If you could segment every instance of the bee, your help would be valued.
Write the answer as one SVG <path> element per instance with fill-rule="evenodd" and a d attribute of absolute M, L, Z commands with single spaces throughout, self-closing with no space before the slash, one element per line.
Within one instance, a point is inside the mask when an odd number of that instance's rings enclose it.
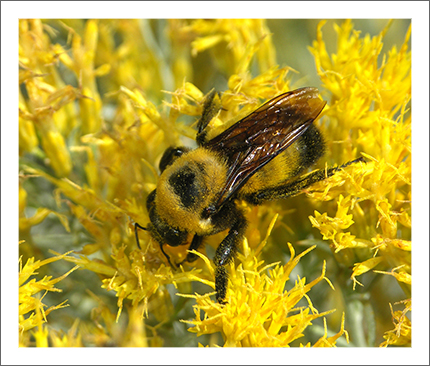
<path fill-rule="evenodd" d="M 325 153 L 324 138 L 313 124 L 327 103 L 319 98 L 317 88 L 306 87 L 279 95 L 213 138 L 208 138 L 208 124 L 222 107 L 219 93 L 213 91 L 206 97 L 202 115 L 197 124 L 197 148 L 193 150 L 186 147 L 171 147 L 166 150 L 159 163 L 160 175 L 156 188 L 148 195 L 146 204 L 150 222 L 146 228 L 136 223 L 135 232 L 137 242 L 140 249 L 137 228 L 147 230 L 158 243 L 169 264 L 173 266 L 162 245 L 166 244 L 174 247 L 190 243 L 189 250 L 197 250 L 202 244 L 203 238 L 227 230 L 227 234 L 218 247 L 214 256 L 216 300 L 220 303 L 225 303 L 228 281 L 226 265 L 233 260 L 244 237 L 247 221 L 237 202 L 244 201 L 252 205 L 259 205 L 266 201 L 295 196 L 313 184 L 333 175 L 347 165 L 364 160 L 360 158 L 338 167 L 318 170 L 308 174 L 302 174 Z M 189 252 L 182 263 L 196 261 L 197 255 Z"/>

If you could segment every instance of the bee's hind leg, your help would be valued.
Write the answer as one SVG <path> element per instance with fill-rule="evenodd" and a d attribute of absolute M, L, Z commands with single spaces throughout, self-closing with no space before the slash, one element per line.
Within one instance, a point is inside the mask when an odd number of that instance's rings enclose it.
<path fill-rule="evenodd" d="M 255 192 L 244 197 L 244 200 L 255 205 L 259 205 L 268 200 L 282 199 L 298 195 L 311 186 L 316 183 L 334 175 L 335 173 L 348 166 L 360 162 L 366 162 L 362 157 L 346 163 L 340 166 L 327 169 L 321 169 L 301 177 L 284 185 L 279 186 Z"/>

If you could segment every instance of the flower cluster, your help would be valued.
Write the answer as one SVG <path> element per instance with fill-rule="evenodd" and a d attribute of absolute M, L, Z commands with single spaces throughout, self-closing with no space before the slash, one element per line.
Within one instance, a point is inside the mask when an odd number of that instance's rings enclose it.
<path fill-rule="evenodd" d="M 334 289 L 330 282 L 325 276 L 325 262 L 321 276 L 306 284 L 306 278 L 298 278 L 290 290 L 284 291 L 290 279 L 290 275 L 301 258 L 316 247 L 310 248 L 296 257 L 293 247 L 289 244 L 291 255 L 290 259 L 284 266 L 277 263 L 264 265 L 264 261 L 259 261 L 258 256 L 265 244 L 276 220 L 273 220 L 266 237 L 254 251 L 249 246 L 246 239 L 243 245 L 243 253 L 238 256 L 239 265 L 230 265 L 231 293 L 227 294 L 228 302 L 225 306 L 215 303 L 210 298 L 211 294 L 199 295 L 180 295 L 196 299 L 195 314 L 195 321 L 183 321 L 194 326 L 189 330 L 199 335 L 221 332 L 225 340 L 225 346 L 242 347 L 287 347 L 294 341 L 301 338 L 305 329 L 312 324 L 313 320 L 328 315 L 334 311 L 329 311 L 318 313 L 307 294 L 314 286 L 324 279 Z M 334 346 L 337 339 L 345 333 L 342 320 L 342 326 L 340 332 L 331 337 L 327 337 L 327 333 L 316 342 L 314 346 Z M 206 263 L 209 269 L 213 272 L 210 261 L 201 254 L 197 253 Z M 307 300 L 307 306 L 296 306 L 303 299 Z M 199 314 L 204 310 L 204 318 Z"/>
<path fill-rule="evenodd" d="M 335 29 L 338 35 L 337 53 L 329 58 L 323 39 L 322 30 L 324 22 L 320 23 L 316 40 L 311 50 L 315 57 L 318 72 L 325 88 L 330 94 L 331 98 L 326 114 L 330 121 L 326 126 L 327 135 L 334 136 L 330 152 L 346 161 L 356 156 L 361 150 L 368 163 L 356 169 L 339 174 L 326 182 L 323 194 L 313 196 L 319 199 L 337 198 L 337 209 L 334 217 L 316 212 L 311 218 L 312 224 L 320 230 L 324 240 L 329 240 L 334 253 L 339 253 L 338 259 L 353 267 L 351 277 L 353 284 L 363 286 L 357 278 L 374 269 L 392 269 L 388 274 L 395 277 L 408 299 L 411 294 L 411 117 L 410 109 L 411 95 L 411 53 L 408 46 L 411 30 L 409 29 L 399 50 L 395 46 L 386 54 L 381 54 L 384 36 L 392 22 L 377 36 L 361 38 L 359 32 L 353 30 L 352 21 L 347 21 Z M 375 270 L 373 276 L 383 272 Z M 350 251 L 344 257 L 340 253 Z"/>
<path fill-rule="evenodd" d="M 54 311 L 68 306 L 65 301 L 57 305 L 45 309 L 46 305 L 42 301 L 48 291 L 62 292 L 62 290 L 53 286 L 62 280 L 79 267 L 77 265 L 69 271 L 58 278 L 52 279 L 52 276 L 44 276 L 41 280 L 29 279 L 36 275 L 38 269 L 48 264 L 65 258 L 68 253 L 40 261 L 35 261 L 33 257 L 29 258 L 23 267 L 22 262 L 22 257 L 20 257 L 19 264 L 19 344 L 21 346 L 28 346 L 30 343 L 30 330 L 34 338 L 36 347 L 46 347 L 48 344 L 48 334 L 50 333 L 54 343 L 59 344 L 57 340 L 59 337 L 55 331 L 49 331 L 45 324 L 47 321 L 47 315 Z M 71 338 L 69 345 L 81 346 L 81 341 L 77 338 Z M 40 292 L 44 292 L 43 296 Z"/>
<path fill-rule="evenodd" d="M 20 346 L 84 346 L 173 346 L 200 343 L 229 346 L 333 346 L 348 339 L 348 308 L 333 302 L 321 312 L 321 301 L 311 293 L 321 287 L 338 299 L 343 296 L 343 283 L 333 281 L 337 265 L 354 267 L 347 275 L 352 284 L 367 285 L 357 278 L 375 268 L 394 277 L 409 297 L 411 280 L 410 203 L 411 145 L 409 31 L 399 51 L 394 47 L 382 56 L 382 41 L 388 27 L 379 36 L 362 38 L 349 20 L 338 26 L 338 52 L 328 57 L 320 23 L 312 51 L 323 86 L 321 93 L 328 102 L 321 127 L 327 141 L 326 166 L 340 164 L 364 155 L 366 163 L 351 164 L 306 192 L 319 209 L 309 219 L 332 249 L 332 257 L 327 262 L 317 254 L 326 243 L 306 235 L 306 250 L 285 235 L 283 217 L 290 216 L 291 208 L 279 202 L 258 207 L 242 206 L 250 223 L 236 261 L 229 266 L 228 304 L 222 306 L 214 301 L 214 270 L 209 254 L 221 241 L 225 232 L 205 239 L 206 248 L 199 249 L 197 262 L 172 268 L 148 232 L 138 231 L 140 249 L 136 242 L 133 223 L 149 223 L 145 200 L 157 184 L 159 159 L 167 147 L 193 143 L 196 132 L 193 122 L 201 115 L 206 92 L 222 84 L 221 111 L 210 123 L 210 133 L 216 135 L 272 97 L 300 86 L 292 83 L 290 67 L 278 67 L 271 33 L 265 20 L 86 20 L 43 21 L 35 19 L 19 21 L 19 148 L 20 158 L 19 217 L 21 261 L 28 263 L 20 270 Z M 64 303 L 46 309 L 36 294 L 41 290 L 55 291 L 53 285 L 67 276 L 67 280 L 86 283 L 87 293 L 78 295 L 91 305 L 91 310 L 75 303 L 63 310 Z M 385 345 L 410 343 L 410 324 L 406 316 L 412 305 L 408 301 L 405 312 L 395 314 L 395 330 L 385 333 Z M 37 268 L 52 262 L 77 265 L 55 280 L 27 281 Z M 66 323 L 53 316 L 74 307 L 75 314 L 86 309 L 79 321 Z M 187 256 L 187 247 L 163 247 L 177 264 Z M 307 222 L 310 211 L 302 210 L 289 222 L 288 230 L 295 230 L 293 224 Z M 54 240 L 47 233 L 53 226 L 66 240 Z M 66 330 L 60 333 L 44 323 L 49 313 L 51 322 Z"/>

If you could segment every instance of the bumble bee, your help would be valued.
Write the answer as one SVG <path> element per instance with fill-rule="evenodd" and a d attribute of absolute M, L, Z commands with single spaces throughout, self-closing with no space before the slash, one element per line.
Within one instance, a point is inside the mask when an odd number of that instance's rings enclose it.
<path fill-rule="evenodd" d="M 170 259 L 163 249 L 163 245 L 178 246 L 190 243 L 189 249 L 197 250 L 205 237 L 227 230 L 227 234 L 218 247 L 214 256 L 216 300 L 220 303 L 225 303 L 228 280 L 226 265 L 233 260 L 244 235 L 247 223 L 244 213 L 238 208 L 237 201 L 242 200 L 253 205 L 259 205 L 265 201 L 293 196 L 315 183 L 333 175 L 339 169 L 362 159 L 357 159 L 342 166 L 316 171 L 306 175 L 301 174 L 324 154 L 325 144 L 322 136 L 316 127 L 312 124 L 322 111 L 327 102 L 320 99 L 316 88 L 306 87 L 282 94 L 269 101 L 215 137 L 208 139 L 207 125 L 221 108 L 220 95 L 214 91 L 208 94 L 204 103 L 202 116 L 197 124 L 198 131 L 196 138 L 199 148 L 192 150 L 185 147 L 171 147 L 166 150 L 159 163 L 161 173 L 156 189 L 149 194 L 146 204 L 150 220 L 147 229 L 135 223 L 135 235 L 139 246 L 137 228 L 148 230 L 154 239 L 160 244 L 161 250 L 171 265 Z M 185 261 L 192 262 L 198 258 L 194 253 L 188 253 Z"/>

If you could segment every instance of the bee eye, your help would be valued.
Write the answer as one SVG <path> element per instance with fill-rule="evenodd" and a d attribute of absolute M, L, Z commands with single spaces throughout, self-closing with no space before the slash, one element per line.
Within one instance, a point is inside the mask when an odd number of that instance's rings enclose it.
<path fill-rule="evenodd" d="M 185 153 L 189 151 L 191 149 L 184 147 L 169 147 L 164 153 L 160 161 L 159 166 L 160 172 L 162 172 L 171 164 Z"/>
<path fill-rule="evenodd" d="M 193 207 L 196 203 L 201 193 L 201 191 L 196 183 L 196 179 L 195 174 L 190 168 L 186 167 L 177 171 L 170 176 L 169 181 L 170 186 L 172 187 L 174 192 L 180 199 L 182 204 L 185 208 L 189 208 Z"/>
<path fill-rule="evenodd" d="M 155 197 L 156 193 L 156 190 L 153 190 L 148 196 L 146 202 L 147 211 L 149 212 L 151 208 L 154 204 Z"/>

